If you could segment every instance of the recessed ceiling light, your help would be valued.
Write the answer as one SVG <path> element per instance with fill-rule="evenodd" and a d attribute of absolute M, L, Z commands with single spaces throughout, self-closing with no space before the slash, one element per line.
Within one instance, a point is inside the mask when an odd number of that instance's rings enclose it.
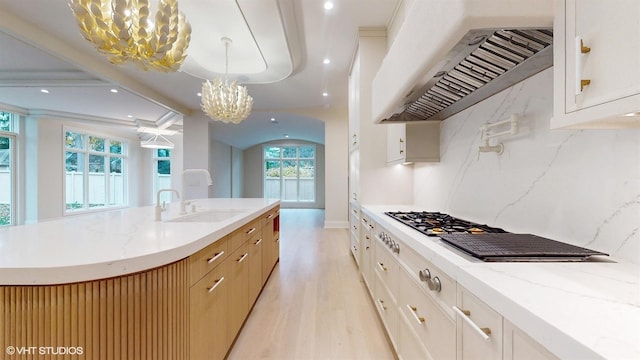
<path fill-rule="evenodd" d="M 128 118 L 133 118 L 133 115 L 129 115 L 131 114 L 127 115 Z"/>
<path fill-rule="evenodd" d="M 288 134 L 284 134 L 284 138 L 289 138 L 289 135 Z"/>
<path fill-rule="evenodd" d="M 111 91 L 109 92 L 114 93 L 118 93 L 118 90 L 114 88 L 113 88 L 109 90 Z"/>
<path fill-rule="evenodd" d="M 328 97 L 329 94 L 327 92 L 323 92 L 322 95 L 324 97 Z"/>
<path fill-rule="evenodd" d="M 270 121 L 272 122 L 276 122 L 276 119 L 272 117 L 271 119 L 270 117 Z"/>
<path fill-rule="evenodd" d="M 324 64 L 326 65 L 331 63 L 331 60 L 329 58 L 325 58 L 323 61 Z"/>
<path fill-rule="evenodd" d="M 333 9 L 334 5 L 333 2 L 329 1 L 326 1 L 324 4 L 324 8 L 325 10 L 329 10 Z"/>
<path fill-rule="evenodd" d="M 197 94 L 198 97 L 201 97 L 202 95 L 201 91 L 200 93 L 199 91 Z"/>
<path fill-rule="evenodd" d="M 625 114 L 625 116 L 629 117 L 636 116 L 640 116 L 640 111 L 635 111 L 637 112 L 633 112 Z"/>
<path fill-rule="evenodd" d="M 43 93 L 47 94 L 50 92 L 46 89 L 41 89 L 40 92 Z"/>

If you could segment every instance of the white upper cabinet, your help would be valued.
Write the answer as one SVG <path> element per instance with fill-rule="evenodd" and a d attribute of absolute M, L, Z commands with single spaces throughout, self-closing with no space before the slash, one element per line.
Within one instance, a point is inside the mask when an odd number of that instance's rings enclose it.
<path fill-rule="evenodd" d="M 384 125 L 387 127 L 387 165 L 403 163 L 424 162 L 439 162 L 440 158 L 440 140 L 439 142 L 441 121 L 424 121 L 426 122 L 410 123 L 404 124 L 404 123 Z"/>
<path fill-rule="evenodd" d="M 556 9 L 554 30 L 554 116 L 551 122 L 551 128 L 611 128 L 640 127 L 640 116 L 625 116 L 640 111 L 640 0 L 617 0 L 613 1 L 591 0 L 556 0 Z"/>

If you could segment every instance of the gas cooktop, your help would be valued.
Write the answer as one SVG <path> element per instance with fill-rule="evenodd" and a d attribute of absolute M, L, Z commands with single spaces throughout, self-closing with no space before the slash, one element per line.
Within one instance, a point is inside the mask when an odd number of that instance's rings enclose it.
<path fill-rule="evenodd" d="M 437 212 L 385 212 L 385 214 L 411 227 L 428 236 L 437 236 L 445 243 L 474 257 L 484 261 L 516 262 L 550 261 L 584 261 L 595 255 L 602 255 L 607 256 L 607 254 L 576 246 L 529 234 L 514 234 L 501 229 L 456 218 L 449 215 Z"/>
<path fill-rule="evenodd" d="M 403 212 L 399 211 L 397 212 L 384 212 L 389 216 L 419 231 L 428 236 L 438 236 L 442 234 L 468 233 L 472 234 L 491 233 L 505 233 L 505 230 L 460 219 L 438 212 Z"/>

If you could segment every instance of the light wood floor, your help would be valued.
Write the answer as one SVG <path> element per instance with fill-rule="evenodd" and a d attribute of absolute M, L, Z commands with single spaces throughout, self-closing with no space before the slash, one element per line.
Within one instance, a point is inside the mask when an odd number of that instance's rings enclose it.
<path fill-rule="evenodd" d="M 348 229 L 323 229 L 324 211 L 315 209 L 281 209 L 281 248 L 280 259 L 228 357 L 233 360 L 270 359 L 395 359 L 392 351 L 368 294 L 349 251 Z"/>

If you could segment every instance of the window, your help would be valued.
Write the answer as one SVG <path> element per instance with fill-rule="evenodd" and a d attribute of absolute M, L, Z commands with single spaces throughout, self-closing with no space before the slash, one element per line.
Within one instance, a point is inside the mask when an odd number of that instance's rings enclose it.
<path fill-rule="evenodd" d="M 69 213 L 91 209 L 123 206 L 127 205 L 126 156 L 126 143 L 120 140 L 81 132 L 65 131 L 64 147 L 65 157 L 65 211 Z"/>
<path fill-rule="evenodd" d="M 276 198 L 282 201 L 293 202 L 315 202 L 315 146 L 311 145 L 303 146 L 264 146 L 264 170 L 265 174 L 264 193 L 266 198 Z"/>
<path fill-rule="evenodd" d="M 0 227 L 15 224 L 16 182 L 15 164 L 17 129 L 17 115 L 7 112 L 0 111 Z"/>
<path fill-rule="evenodd" d="M 156 195 L 158 190 L 171 188 L 171 149 L 156 149 L 154 152 L 154 176 L 153 201 L 156 202 Z M 172 202 L 172 192 L 163 192 L 159 201 Z"/>

